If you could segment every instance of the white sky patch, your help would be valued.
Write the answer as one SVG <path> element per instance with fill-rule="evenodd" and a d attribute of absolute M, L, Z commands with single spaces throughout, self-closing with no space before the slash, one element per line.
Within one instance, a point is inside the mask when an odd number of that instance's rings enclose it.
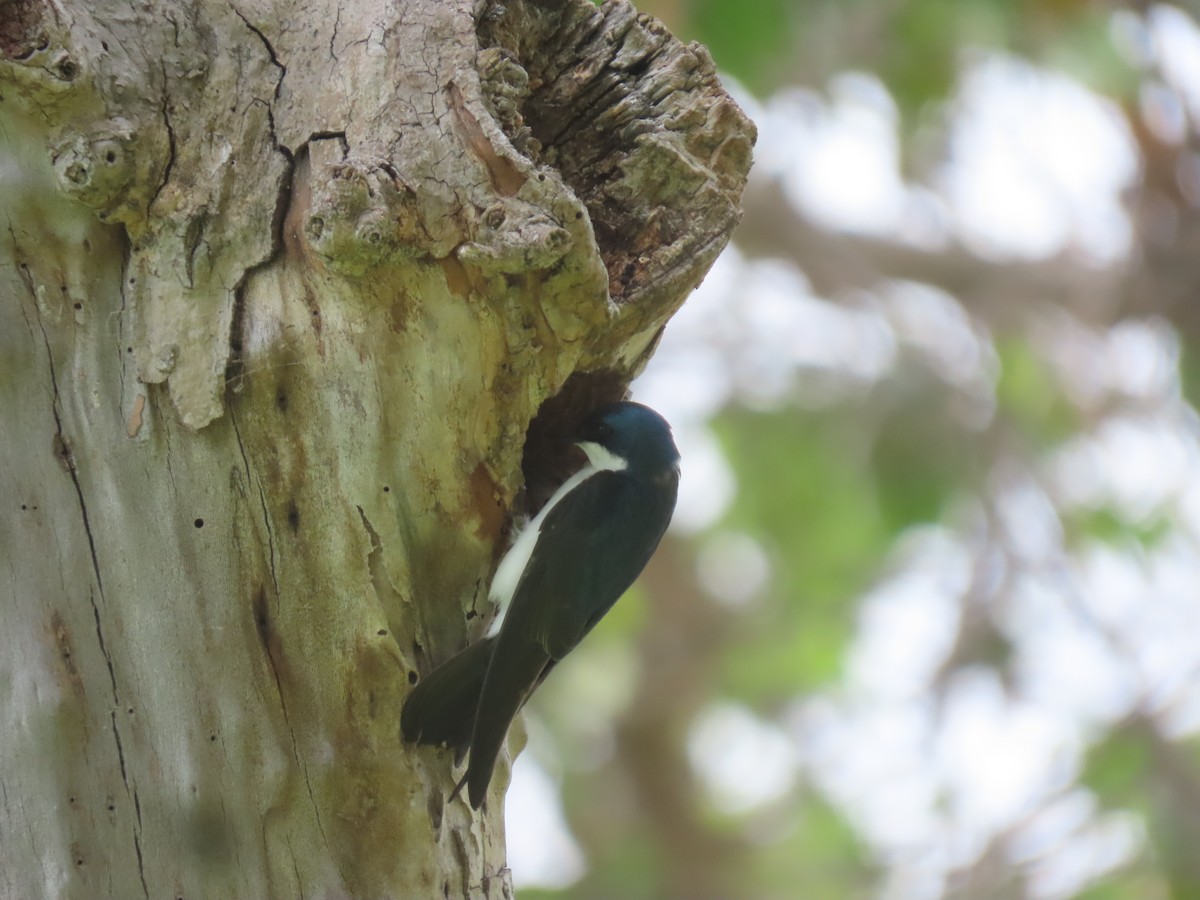
<path fill-rule="evenodd" d="M 1107 346 L 1110 376 L 1109 382 L 1113 389 L 1131 397 L 1146 398 L 1163 398 L 1175 394 L 1179 387 L 1178 370 L 1180 353 L 1178 336 L 1168 324 L 1161 320 L 1137 320 L 1125 319 L 1115 324 L 1107 333 Z"/>
<path fill-rule="evenodd" d="M 982 324 L 975 323 L 955 297 L 939 289 L 925 284 L 893 280 L 882 287 L 881 294 L 888 321 L 898 338 L 906 345 L 915 349 L 939 377 L 963 393 L 968 402 L 956 404 L 955 409 L 960 421 L 967 426 L 981 429 L 992 421 L 996 406 L 994 385 L 998 369 L 998 362 L 989 334 Z"/>
<path fill-rule="evenodd" d="M 1113 722 L 1131 712 L 1140 695 L 1140 681 L 1134 668 L 1115 655 L 1098 624 L 1104 626 L 1102 615 L 1095 604 L 1098 598 L 1086 580 L 1075 584 L 1073 572 L 1063 569 L 1056 578 L 1035 578 L 1027 575 L 1019 576 L 997 614 L 999 622 L 1015 646 L 1014 675 L 1019 694 L 1065 720 L 1096 724 Z M 1116 597 L 1137 596 L 1132 591 L 1136 583 L 1125 577 L 1128 573 L 1110 571 L 1106 590 Z"/>
<path fill-rule="evenodd" d="M 1141 16 L 1131 10 L 1125 9 L 1117 9 L 1111 14 L 1109 32 L 1114 48 L 1127 64 L 1134 68 L 1143 69 L 1149 68 L 1155 62 L 1155 50 L 1150 32 Z"/>
<path fill-rule="evenodd" d="M 892 869 L 886 873 L 886 879 L 878 895 L 879 900 L 942 900 L 945 895 L 945 876 L 941 860 L 927 857 L 918 857 L 906 861 L 906 866 Z"/>
<path fill-rule="evenodd" d="M 925 700 L 875 705 L 871 698 L 855 695 L 814 698 L 804 701 L 795 719 L 796 736 L 805 759 L 812 762 L 811 776 L 878 851 L 886 855 L 930 851 L 938 828 L 938 783 L 929 762 L 928 743 L 932 709 Z"/>
<path fill-rule="evenodd" d="M 935 754 L 949 790 L 949 804 L 958 828 L 967 833 L 976 832 L 981 846 L 993 833 L 1002 831 L 1032 811 L 1048 792 L 1065 787 L 1075 774 L 1079 746 L 1074 730 L 1059 717 L 1036 705 L 1008 698 L 995 672 L 980 667 L 960 671 L 946 694 L 943 711 L 944 722 L 937 737 Z"/>
<path fill-rule="evenodd" d="M 792 789 L 798 774 L 798 761 L 795 747 L 780 729 L 757 718 L 742 706 L 729 703 L 716 703 L 704 710 L 691 729 L 687 745 L 689 759 L 717 807 L 724 812 L 743 813 L 779 799 Z"/>
<path fill-rule="evenodd" d="M 1029 563 L 1059 559 L 1063 544 L 1063 531 L 1057 510 L 1040 483 L 1015 466 L 1002 465 L 991 476 L 993 503 L 1007 549 L 1013 555 Z"/>
<path fill-rule="evenodd" d="M 1036 900 L 1064 900 L 1078 896 L 1083 889 L 1106 874 L 1128 865 L 1145 845 L 1145 829 L 1139 817 L 1129 813 L 1111 813 L 1092 819 L 1076 832 L 1066 837 L 1052 848 L 1044 859 L 1034 862 L 1029 873 L 1030 896 Z"/>
<path fill-rule="evenodd" d="M 733 307 L 739 281 L 744 277 L 746 262 L 732 243 L 722 252 L 705 278 L 669 323 L 657 350 L 644 372 L 633 384 L 637 400 L 657 410 L 676 428 L 708 419 L 732 398 L 732 378 L 726 358 L 726 340 L 736 316 Z"/>
<path fill-rule="evenodd" d="M 1129 250 L 1131 228 L 1120 203 L 1120 194 L 1137 176 L 1136 147 L 1120 113 L 1110 102 L 1063 75 L 1038 68 L 1012 57 L 991 55 L 968 72 L 954 106 L 949 161 L 940 180 L 950 208 L 971 248 L 982 256 L 1042 258 L 1075 246 L 1104 264 L 1118 259 Z"/>
<path fill-rule="evenodd" d="M 1158 319 L 1124 319 L 1105 331 L 1091 327 L 1070 316 L 1062 315 L 1041 322 L 1032 337 L 1033 344 L 1052 368 L 1057 381 L 1075 404 L 1085 411 L 1093 410 L 1119 396 L 1148 400 L 1174 398 L 1179 392 L 1178 364 L 1180 351 L 1178 337 L 1167 323 Z"/>
<path fill-rule="evenodd" d="M 765 259 L 749 266 L 738 299 L 738 326 L 744 349 L 737 358 L 738 383 L 743 395 L 774 408 L 791 389 L 797 370 L 825 370 L 850 379 L 872 382 L 882 377 L 895 362 L 896 341 L 880 309 L 825 301 L 812 294 L 806 277 L 792 263 Z"/>
<path fill-rule="evenodd" d="M 863 386 L 876 381 L 890 366 L 894 357 L 894 340 L 879 316 L 861 315 L 819 300 L 809 298 L 784 304 L 767 295 L 746 306 L 749 330 L 759 334 L 764 356 L 744 352 L 737 361 L 736 376 L 741 403 L 754 409 L 773 410 L 791 400 L 810 408 L 824 406 L 860 392 Z"/>
<path fill-rule="evenodd" d="M 1129 667 L 1114 660 L 1112 649 L 1097 634 L 1077 625 L 1075 627 L 1058 629 L 1044 637 L 1030 634 L 1020 640 L 1020 651 L 1015 664 L 1016 680 L 1022 694 L 1044 709 L 1076 720 L 1081 719 L 1109 725 L 1132 711 L 1138 698 L 1138 680 Z"/>
<path fill-rule="evenodd" d="M 879 234 L 896 230 L 903 218 L 909 192 L 899 174 L 899 151 L 896 108 L 886 88 L 872 75 L 849 71 L 830 79 L 828 102 L 815 92 L 795 88 L 778 94 L 765 104 L 756 155 L 762 174 L 779 176 L 789 198 L 817 220 L 830 227 Z"/>
<path fill-rule="evenodd" d="M 704 590 L 725 606 L 740 607 L 750 602 L 764 587 L 772 571 L 767 556 L 761 545 L 751 536 L 741 532 L 720 531 L 705 541 L 697 556 L 697 580 Z"/>
<path fill-rule="evenodd" d="M 710 417 L 736 396 L 742 404 L 771 410 L 792 399 L 812 406 L 833 402 L 886 376 L 896 360 L 896 340 L 882 308 L 865 297 L 860 304 L 833 303 L 812 295 L 807 277 L 791 262 L 769 259 L 746 262 L 733 247 L 720 256 L 711 285 L 708 279 L 667 328 L 659 349 L 633 387 L 639 400 L 661 411 L 673 424 L 683 425 Z M 804 379 L 804 390 L 798 390 L 799 379 Z"/>
<path fill-rule="evenodd" d="M 1124 519 L 1133 522 L 1143 521 L 1180 496 L 1186 484 L 1194 479 L 1198 464 L 1196 442 L 1180 431 L 1178 422 L 1160 416 L 1112 417 L 1103 422 L 1093 437 L 1083 439 L 1091 442 L 1090 450 L 1096 467 L 1098 495 L 1092 498 L 1092 505 L 1110 504 Z"/>
<path fill-rule="evenodd" d="M 1162 142 L 1173 145 L 1180 145 L 1186 140 L 1188 131 L 1188 120 L 1182 99 L 1176 91 L 1159 81 L 1147 80 L 1139 88 L 1139 112 L 1152 133 Z"/>
<path fill-rule="evenodd" d="M 1183 692 L 1195 692 L 1200 669 L 1200 605 L 1197 601 L 1197 585 L 1200 581 L 1197 551 L 1194 541 L 1179 535 L 1171 535 L 1145 554 L 1144 564 L 1140 567 L 1142 614 L 1129 622 L 1120 637 L 1139 667 L 1147 692 L 1147 705 L 1155 710 Z"/>
<path fill-rule="evenodd" d="M 563 889 L 576 882 L 587 871 L 583 853 L 569 831 L 562 811 L 559 787 L 528 753 L 522 753 L 513 765 L 511 785 L 505 803 L 505 822 L 508 863 L 512 871 L 515 888 L 535 887 L 549 889 Z"/>
<path fill-rule="evenodd" d="M 954 537 L 940 528 L 925 528 L 903 539 L 898 553 L 907 557 L 900 570 L 860 600 L 858 632 L 847 654 L 847 683 L 877 698 L 915 698 L 926 689 L 954 645 L 961 610 L 960 599 L 969 582 L 971 567 L 970 555 Z"/>
<path fill-rule="evenodd" d="M 1200 121 L 1200 29 L 1192 18 L 1176 7 L 1160 3 L 1152 7 L 1145 19 L 1145 23 L 1159 66 L 1173 88 L 1183 96 L 1193 121 Z"/>
<path fill-rule="evenodd" d="M 1083 827 L 1091 820 L 1097 809 L 1097 800 L 1088 790 L 1076 788 L 1050 801 L 1023 822 L 1010 841 L 1008 847 L 1010 857 L 1016 862 L 1027 863 L 1036 861 Z"/>
<path fill-rule="evenodd" d="M 889 320 L 896 331 L 905 341 L 921 349 L 947 383 L 964 386 L 977 382 L 983 374 L 984 350 L 980 335 L 966 312 L 954 297 L 936 288 L 919 283 L 896 281 L 886 285 L 883 292 Z"/>
<path fill-rule="evenodd" d="M 1182 691 L 1165 704 L 1158 717 L 1164 732 L 1169 738 L 1180 739 L 1191 737 L 1200 732 L 1200 691 L 1193 690 Z M 1200 678 L 1200 672 L 1196 672 L 1193 677 Z"/>

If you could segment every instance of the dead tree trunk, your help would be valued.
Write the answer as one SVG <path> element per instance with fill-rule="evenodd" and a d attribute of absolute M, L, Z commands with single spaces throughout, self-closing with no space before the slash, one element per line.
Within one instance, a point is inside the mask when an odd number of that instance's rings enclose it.
<path fill-rule="evenodd" d="M 509 897 L 502 844 L 503 771 L 482 814 L 447 796 L 454 781 L 447 753 L 402 745 L 397 720 L 409 684 L 487 622 L 486 586 L 511 522 L 555 476 L 554 441 L 587 406 L 620 393 L 651 352 L 658 332 L 729 238 L 748 164 L 754 129 L 719 87 L 704 49 L 683 45 L 624 3 L 437 0 L 303 4 L 271 0 L 120 2 L 105 0 L 9 0 L 0 4 L 0 701 L 0 898 Z"/>

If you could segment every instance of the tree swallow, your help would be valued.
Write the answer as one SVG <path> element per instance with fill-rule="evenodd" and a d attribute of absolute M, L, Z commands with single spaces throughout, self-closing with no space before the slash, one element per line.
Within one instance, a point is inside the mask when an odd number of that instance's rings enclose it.
<path fill-rule="evenodd" d="M 573 649 L 631 585 L 653 554 L 674 512 L 679 478 L 679 456 L 668 423 L 653 410 L 633 402 L 620 402 L 594 411 L 580 425 L 575 436 L 589 463 L 569 478 L 521 531 L 498 566 L 488 594 L 500 610 L 487 636 L 437 667 L 416 685 L 401 711 L 401 731 L 407 741 L 455 748 L 457 764 L 470 751 L 468 768 L 455 793 L 466 784 L 471 805 L 477 809 L 483 804 L 496 760 L 513 718 L 555 665 Z"/>

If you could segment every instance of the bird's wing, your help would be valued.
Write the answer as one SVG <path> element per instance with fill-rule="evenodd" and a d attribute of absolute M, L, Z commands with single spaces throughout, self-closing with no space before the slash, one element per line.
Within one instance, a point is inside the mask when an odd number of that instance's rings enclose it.
<path fill-rule="evenodd" d="M 670 517 L 670 509 L 659 510 L 636 481 L 618 472 L 602 471 L 593 476 L 560 502 L 543 521 L 529 564 L 514 593 L 509 614 L 514 629 L 520 629 L 536 639 L 551 658 L 561 661 L 632 584 L 654 551 Z"/>
<path fill-rule="evenodd" d="M 473 807 L 482 804 L 495 762 L 511 721 L 551 666 L 570 652 L 635 579 L 648 560 L 668 522 L 672 508 L 652 503 L 632 479 L 617 472 L 602 471 L 592 475 L 557 503 L 541 524 L 533 552 L 516 588 L 483 684 L 472 739 L 467 785 Z"/>

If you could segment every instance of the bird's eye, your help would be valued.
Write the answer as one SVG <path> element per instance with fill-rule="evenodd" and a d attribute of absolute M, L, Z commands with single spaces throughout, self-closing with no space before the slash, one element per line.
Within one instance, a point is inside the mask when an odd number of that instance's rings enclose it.
<path fill-rule="evenodd" d="M 603 440 L 611 436 L 613 432 L 613 427 L 604 422 L 602 422 L 597 424 L 595 431 L 595 436 L 599 439 Z"/>

